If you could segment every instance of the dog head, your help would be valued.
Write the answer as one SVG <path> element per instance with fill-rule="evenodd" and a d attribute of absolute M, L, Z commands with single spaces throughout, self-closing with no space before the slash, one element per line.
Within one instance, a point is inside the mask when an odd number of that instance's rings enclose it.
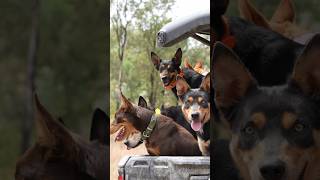
<path fill-rule="evenodd" d="M 164 85 L 164 86 L 168 86 L 176 80 L 177 76 L 180 72 L 181 71 L 180 69 L 182 54 L 181 48 L 179 48 L 171 60 L 166 60 L 160 59 L 156 53 L 152 52 L 151 53 L 151 60 L 157 70 L 159 71 L 160 77 Z"/>
<path fill-rule="evenodd" d="M 221 114 L 228 122 L 232 131 L 232 138 L 230 146 L 230 150 L 233 158 L 239 169 L 243 178 L 247 180 L 299 180 L 305 178 L 307 171 L 312 171 L 312 162 L 318 155 L 314 152 L 319 152 L 317 139 L 319 139 L 320 121 L 319 99 L 320 91 L 320 35 L 316 35 L 309 43 L 297 61 L 288 84 L 282 86 L 270 87 L 261 87 L 257 86 L 257 82 L 235 54 L 229 49 L 220 43 L 216 43 L 213 53 L 213 79 L 215 94 L 215 102 Z"/>
<path fill-rule="evenodd" d="M 95 134 L 91 138 L 91 142 L 88 142 L 64 127 L 59 121 L 54 119 L 44 107 L 40 103 L 37 97 L 35 97 L 35 114 L 36 132 L 37 136 L 35 144 L 26 151 L 18 160 L 16 164 L 15 179 L 18 180 L 27 180 L 25 179 L 40 180 L 46 179 L 55 180 L 72 180 L 81 179 L 85 180 L 100 179 L 104 179 L 108 177 L 109 171 L 109 161 L 107 155 L 109 147 L 108 139 L 104 138 L 109 125 L 108 118 L 103 112 L 103 116 L 99 115 L 94 117 L 93 122 L 99 126 L 92 125 L 91 134 Z"/>
<path fill-rule="evenodd" d="M 124 142 L 124 143 L 127 147 L 128 150 L 132 148 L 134 148 L 140 145 L 141 144 L 142 144 L 141 140 L 142 136 L 141 132 L 136 130 L 135 130 L 131 132 L 127 137 Z M 139 97 L 138 106 L 141 107 L 148 109 L 152 111 L 154 111 L 154 108 L 152 108 L 148 107 L 147 102 L 142 96 Z"/>
<path fill-rule="evenodd" d="M 114 134 L 114 133 L 118 132 L 115 138 L 115 141 L 122 141 L 126 139 L 133 133 L 137 131 L 136 127 L 139 126 L 139 119 L 137 116 L 137 110 L 133 104 L 121 93 L 121 103 L 120 107 L 117 112 L 116 112 L 114 121 L 112 122 L 110 130 L 110 134 Z"/>
<path fill-rule="evenodd" d="M 203 79 L 202 83 L 198 89 L 191 89 L 186 81 L 182 78 L 178 78 L 176 86 L 177 90 L 177 93 L 181 102 L 182 102 L 182 111 L 184 115 L 186 120 L 190 123 L 193 130 L 196 131 L 201 131 L 204 124 L 210 120 L 210 73 L 206 75 L 207 76 Z"/>

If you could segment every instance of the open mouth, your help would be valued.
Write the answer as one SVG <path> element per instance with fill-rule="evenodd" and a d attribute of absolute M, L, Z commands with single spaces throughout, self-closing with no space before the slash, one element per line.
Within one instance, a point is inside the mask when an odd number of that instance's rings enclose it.
<path fill-rule="evenodd" d="M 126 129 L 123 125 L 118 132 L 115 138 L 115 143 L 116 141 L 120 141 L 124 140 L 126 132 Z"/>
<path fill-rule="evenodd" d="M 195 131 L 199 131 L 202 127 L 202 122 L 199 120 L 192 120 L 191 123 L 191 128 Z"/>
<path fill-rule="evenodd" d="M 170 83 L 170 78 L 168 77 L 165 77 L 161 78 L 162 81 L 165 86 L 169 85 Z"/>

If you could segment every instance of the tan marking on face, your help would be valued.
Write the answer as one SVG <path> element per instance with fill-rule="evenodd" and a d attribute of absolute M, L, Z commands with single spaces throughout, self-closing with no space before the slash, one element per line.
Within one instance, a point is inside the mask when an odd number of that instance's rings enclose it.
<path fill-rule="evenodd" d="M 182 111 L 184 116 L 188 123 L 189 123 L 189 118 L 188 118 L 191 110 L 189 109 L 191 108 L 186 109 L 186 107 L 185 109 L 183 105 L 182 107 Z"/>
<path fill-rule="evenodd" d="M 267 120 L 265 114 L 261 112 L 255 112 L 257 113 L 253 113 L 251 116 L 252 121 L 256 127 L 259 127 L 257 128 L 262 129 L 265 125 Z"/>
<path fill-rule="evenodd" d="M 193 101 L 193 97 L 188 97 L 188 100 L 191 104 Z"/>
<path fill-rule="evenodd" d="M 203 124 L 204 124 L 210 120 L 210 103 L 208 103 L 208 108 L 204 108 L 200 107 L 200 117 Z"/>
<path fill-rule="evenodd" d="M 232 158 L 240 173 L 240 176 L 245 180 L 252 180 L 250 177 L 249 169 L 248 167 L 249 165 L 245 163 L 245 162 L 242 155 L 242 151 L 238 148 L 239 140 L 239 136 L 235 134 L 232 134 L 231 142 L 230 143 L 229 147 Z"/>
<path fill-rule="evenodd" d="M 297 117 L 294 113 L 288 112 L 284 112 L 282 118 L 282 124 L 283 128 L 288 129 L 292 128 L 295 123 L 297 119 Z"/>
<path fill-rule="evenodd" d="M 202 97 L 198 97 L 198 103 L 201 103 L 203 99 Z"/>
<path fill-rule="evenodd" d="M 129 137 L 130 135 L 131 134 L 137 131 L 137 129 L 125 118 L 124 117 L 121 121 L 121 123 L 115 123 L 115 121 L 111 124 L 110 129 L 110 135 L 115 133 L 119 131 L 120 129 L 125 128 L 124 137 L 123 135 L 124 139 L 125 139 Z"/>

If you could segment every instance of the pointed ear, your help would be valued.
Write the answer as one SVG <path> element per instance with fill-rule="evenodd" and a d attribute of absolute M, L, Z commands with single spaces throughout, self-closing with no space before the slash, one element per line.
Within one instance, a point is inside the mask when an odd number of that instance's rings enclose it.
<path fill-rule="evenodd" d="M 249 1 L 250 0 L 239 0 L 239 6 L 240 16 L 245 19 L 252 22 L 257 25 L 260 26 L 264 27 L 268 29 L 270 29 L 270 28 L 269 24 L 267 20 L 262 14 L 262 13 L 257 10 Z"/>
<path fill-rule="evenodd" d="M 201 86 L 200 84 L 200 89 L 209 93 L 210 95 L 210 81 L 211 83 L 210 78 L 211 77 L 209 72 L 202 81 Z"/>
<path fill-rule="evenodd" d="M 226 47 L 221 43 L 216 43 L 213 52 L 212 60 L 213 64 L 213 88 L 215 91 L 215 97 L 216 105 L 220 108 L 230 108 L 235 105 L 244 96 L 245 96 L 248 91 L 251 87 L 256 86 L 255 81 L 251 75 L 239 59 L 232 51 L 232 50 Z"/>
<path fill-rule="evenodd" d="M 173 62 L 174 61 L 176 66 L 180 66 L 181 65 L 182 57 L 182 52 L 181 48 L 178 48 L 173 58 Z"/>
<path fill-rule="evenodd" d="M 195 69 L 202 69 L 203 67 L 203 61 L 199 60 L 198 60 L 195 65 L 194 68 Z"/>
<path fill-rule="evenodd" d="M 151 60 L 157 70 L 159 70 L 160 63 L 161 61 L 157 54 L 153 52 L 151 52 Z"/>
<path fill-rule="evenodd" d="M 124 112 L 128 112 L 132 110 L 133 109 L 133 105 L 131 103 L 122 93 L 123 92 L 120 92 L 120 96 L 121 100 L 120 110 Z"/>
<path fill-rule="evenodd" d="M 294 22 L 295 18 L 295 12 L 293 2 L 290 0 L 282 0 L 279 5 L 277 9 L 273 15 L 271 19 L 271 22 L 278 23 L 287 22 L 285 21 Z"/>
<path fill-rule="evenodd" d="M 320 34 L 316 34 L 309 42 L 296 62 L 293 72 L 291 82 L 291 84 L 296 86 L 300 88 L 306 95 L 314 96 L 317 97 L 320 93 Z"/>
<path fill-rule="evenodd" d="M 187 57 L 186 59 L 185 57 L 184 62 L 184 67 L 189 69 L 193 69 L 193 68 L 189 62 Z"/>
<path fill-rule="evenodd" d="M 148 108 L 146 100 L 141 96 L 139 96 L 138 106 L 145 108 Z"/>
<path fill-rule="evenodd" d="M 110 118 L 107 116 L 105 112 L 98 108 L 94 111 L 94 113 L 92 119 L 90 135 L 90 141 L 97 140 L 102 144 L 109 145 L 108 137 L 110 126 L 109 121 L 110 123 Z"/>
<path fill-rule="evenodd" d="M 53 147 L 57 146 L 59 147 L 63 147 L 64 152 L 69 151 L 67 152 L 72 152 L 71 148 L 72 149 L 76 143 L 72 137 L 71 132 L 64 127 L 61 123 L 53 119 L 53 117 L 49 113 L 41 104 L 36 94 L 34 96 L 34 102 L 35 118 L 37 137 L 37 142 L 41 145 L 48 147 Z"/>
<path fill-rule="evenodd" d="M 181 100 L 181 97 L 187 93 L 190 89 L 190 86 L 188 84 L 183 78 L 179 77 L 178 78 L 176 82 L 176 84 L 177 94 L 180 100 Z"/>

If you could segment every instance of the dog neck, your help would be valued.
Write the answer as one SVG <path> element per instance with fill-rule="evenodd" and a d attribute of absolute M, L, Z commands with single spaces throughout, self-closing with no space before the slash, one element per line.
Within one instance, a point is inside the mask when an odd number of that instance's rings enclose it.
<path fill-rule="evenodd" d="M 135 128 L 141 132 L 143 132 L 148 126 L 153 114 L 154 114 L 154 112 L 147 109 L 139 106 L 135 106 L 136 110 L 136 114 L 139 119 L 140 122 L 138 126 L 136 127 Z"/>

